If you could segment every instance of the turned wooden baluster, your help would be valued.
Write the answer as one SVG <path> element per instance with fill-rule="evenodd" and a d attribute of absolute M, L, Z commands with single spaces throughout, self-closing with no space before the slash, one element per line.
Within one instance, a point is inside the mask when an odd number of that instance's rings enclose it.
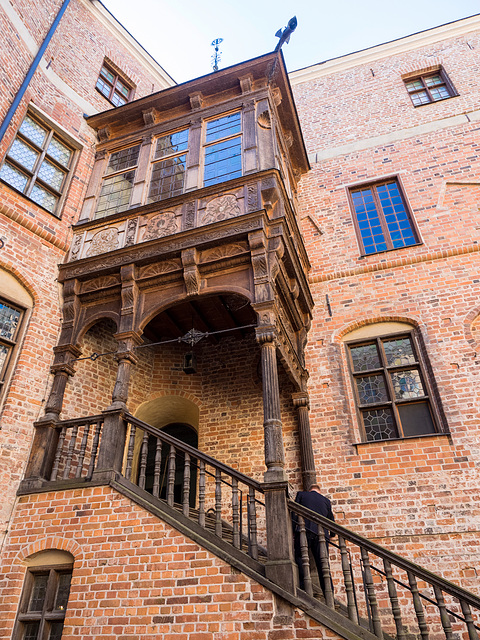
<path fill-rule="evenodd" d="M 156 437 L 155 463 L 154 470 L 153 495 L 154 497 L 158 498 L 160 493 L 160 483 L 161 469 L 162 447 L 162 443 L 160 439 Z"/>
<path fill-rule="evenodd" d="M 175 483 L 176 461 L 176 452 L 175 447 L 171 444 L 170 448 L 168 464 L 168 473 L 167 496 L 167 504 L 172 507 L 174 503 L 174 487 Z"/>
<path fill-rule="evenodd" d="M 148 451 L 148 436 L 149 438 L 148 432 L 145 431 L 143 436 L 141 448 L 140 465 L 140 471 L 139 476 L 138 485 L 141 489 L 145 489 L 146 471 Z"/>
<path fill-rule="evenodd" d="M 440 588 L 436 586 L 433 587 L 436 601 L 439 609 L 441 621 L 442 626 L 447 640 L 452 640 L 453 636 L 453 631 L 451 625 L 450 620 L 445 603 L 442 592 Z"/>
<path fill-rule="evenodd" d="M 324 582 L 325 594 L 325 601 L 328 607 L 334 608 L 334 600 L 328 555 L 328 548 L 326 543 L 324 531 L 320 524 L 318 527 L 318 533 L 320 550 L 321 568 Z"/>
<path fill-rule="evenodd" d="M 77 468 L 75 476 L 76 478 L 80 478 L 82 473 L 84 460 L 85 458 L 87 444 L 90 431 L 91 424 L 87 422 L 85 425 L 79 454 Z"/>
<path fill-rule="evenodd" d="M 358 614 L 355 600 L 354 585 L 352 577 L 351 566 L 348 552 L 344 538 L 339 535 L 338 540 L 340 549 L 342 569 L 347 600 L 347 610 L 349 619 L 358 624 Z"/>
<path fill-rule="evenodd" d="M 202 460 L 200 460 L 199 469 L 199 512 L 198 519 L 200 526 L 205 527 L 205 487 L 206 483 L 205 472 L 205 462 Z"/>
<path fill-rule="evenodd" d="M 215 477 L 215 533 L 218 537 L 222 537 L 222 522 L 221 515 L 222 503 L 221 480 L 221 473 L 220 469 L 216 468 Z"/>
<path fill-rule="evenodd" d="M 397 635 L 396 636 L 397 640 L 404 640 L 405 635 L 397 593 L 395 583 L 392 572 L 391 564 L 386 558 L 383 561 L 386 577 L 389 597 L 391 604 L 392 612 L 395 622 Z"/>
<path fill-rule="evenodd" d="M 86 478 L 88 481 L 92 478 L 93 473 L 95 469 L 96 458 L 97 456 L 101 430 L 103 424 L 101 420 L 98 419 L 95 432 L 93 440 L 91 453 L 90 462 Z"/>
<path fill-rule="evenodd" d="M 136 432 L 136 426 L 133 424 L 131 424 L 130 429 L 129 441 L 128 446 L 127 459 L 125 473 L 125 477 L 129 480 L 131 480 L 132 467 L 133 463 L 134 453 L 135 438 Z"/>
<path fill-rule="evenodd" d="M 190 490 L 190 479 L 191 475 L 190 462 L 190 455 L 185 452 L 184 476 L 183 481 L 183 514 L 188 517 L 189 516 L 189 512 Z"/>
<path fill-rule="evenodd" d="M 428 626 L 426 620 L 422 602 L 419 592 L 417 582 L 415 576 L 411 572 L 407 572 L 408 579 L 410 588 L 412 595 L 413 603 L 415 611 L 422 640 L 428 640 L 429 638 Z"/>
<path fill-rule="evenodd" d="M 313 596 L 313 589 L 310 568 L 308 545 L 305 529 L 305 522 L 303 517 L 297 514 L 298 522 L 298 527 L 301 556 L 303 575 L 304 589 L 308 595 Z"/>
<path fill-rule="evenodd" d="M 469 638 L 471 640 L 478 640 L 478 636 L 472 616 L 470 607 L 467 603 L 462 600 L 460 600 L 461 609 L 464 616 L 468 632 Z"/>
<path fill-rule="evenodd" d="M 257 560 L 258 558 L 257 527 L 256 513 L 255 498 L 255 491 L 253 487 L 249 487 L 248 502 L 248 520 L 249 542 L 249 554 L 253 559 Z"/>
<path fill-rule="evenodd" d="M 53 481 L 57 479 L 58 470 L 61 456 L 66 435 L 66 427 L 62 427 L 57 445 L 57 448 L 51 475 L 50 480 Z"/>
<path fill-rule="evenodd" d="M 363 568 L 366 590 L 366 595 L 368 599 L 368 603 L 371 613 L 374 634 L 379 638 L 383 638 L 383 632 L 381 624 L 373 579 L 371 569 L 368 553 L 362 546 L 361 551 L 361 556 L 363 564 Z"/>
<path fill-rule="evenodd" d="M 240 521 L 239 503 L 238 494 L 238 482 L 236 478 L 232 478 L 232 510 L 233 532 L 233 545 L 237 548 L 241 548 Z"/>
<path fill-rule="evenodd" d="M 78 430 L 78 425 L 75 425 L 71 431 L 71 436 L 67 452 L 67 456 L 64 470 L 63 475 L 63 479 L 68 479 L 72 460 L 75 447 Z"/>

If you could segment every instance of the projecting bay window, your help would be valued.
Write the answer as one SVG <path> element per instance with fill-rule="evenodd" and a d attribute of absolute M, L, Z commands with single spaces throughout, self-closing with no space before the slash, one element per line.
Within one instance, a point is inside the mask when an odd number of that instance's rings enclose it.
<path fill-rule="evenodd" d="M 242 161 L 241 112 L 236 112 L 207 122 L 206 124 L 204 150 L 204 176 L 203 185 L 207 186 L 217 184 L 238 177 L 242 175 Z"/>
<path fill-rule="evenodd" d="M 384 181 L 349 189 L 349 197 L 353 214 L 354 222 L 362 253 L 366 255 L 413 245 L 419 242 L 418 236 L 412 215 L 400 187 L 399 183 L 395 178 Z"/>
<path fill-rule="evenodd" d="M 180 131 L 163 136 L 157 139 L 154 154 L 154 160 L 152 168 L 147 203 L 154 202 L 179 195 L 183 193 L 185 186 L 185 182 L 189 129 L 185 129 Z"/>
<path fill-rule="evenodd" d="M 0 170 L 0 179 L 51 213 L 59 215 L 61 199 L 66 190 L 68 177 L 71 170 L 74 156 L 74 149 L 63 142 L 55 130 L 28 114 L 24 119 L 8 152 L 4 163 Z"/>
<path fill-rule="evenodd" d="M 97 204 L 95 218 L 100 218 L 124 211 L 128 209 L 132 192 L 138 160 L 140 148 L 140 144 L 115 152 L 111 154 L 108 163 Z"/>
<path fill-rule="evenodd" d="M 359 342 L 347 343 L 348 358 L 358 415 L 365 441 L 388 440 L 436 433 L 438 429 L 429 382 L 419 356 L 413 333 L 407 333 L 373 338 Z"/>

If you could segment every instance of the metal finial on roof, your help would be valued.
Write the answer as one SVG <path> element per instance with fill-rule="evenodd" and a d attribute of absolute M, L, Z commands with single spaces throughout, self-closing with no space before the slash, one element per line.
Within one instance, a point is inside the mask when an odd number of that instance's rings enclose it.
<path fill-rule="evenodd" d="M 296 15 L 289 20 L 287 25 L 284 30 L 280 29 L 276 32 L 275 36 L 280 39 L 275 48 L 275 51 L 279 51 L 284 43 L 288 43 L 291 35 L 297 26 L 297 22 Z"/>
<path fill-rule="evenodd" d="M 216 38 L 211 44 L 211 46 L 214 46 L 215 50 L 214 54 L 212 54 L 212 62 L 213 70 L 214 72 L 218 71 L 218 65 L 220 61 L 221 57 L 221 53 L 219 50 L 219 45 L 223 42 L 223 38 Z"/>

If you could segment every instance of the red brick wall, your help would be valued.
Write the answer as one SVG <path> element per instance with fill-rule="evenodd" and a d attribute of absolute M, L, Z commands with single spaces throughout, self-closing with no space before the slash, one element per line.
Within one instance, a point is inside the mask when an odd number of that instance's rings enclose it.
<path fill-rule="evenodd" d="M 332 499 L 339 521 L 446 577 L 478 591 L 478 578 L 471 568 L 479 565 L 478 533 L 480 529 L 480 480 L 479 362 L 475 328 L 480 308 L 478 293 L 480 215 L 478 203 L 480 171 L 477 116 L 458 115 L 479 108 L 480 94 L 473 49 L 479 34 L 468 35 L 386 58 L 293 86 L 309 152 L 314 153 L 350 143 L 364 144 L 367 148 L 346 153 L 339 148 L 331 159 L 319 161 L 302 181 L 300 199 L 304 237 L 312 265 L 310 278 L 316 306 L 307 352 L 313 445 L 321 486 Z M 361 437 L 341 338 L 349 331 L 369 322 L 404 321 L 417 328 L 424 340 L 451 435 L 355 445 Z M 423 241 L 420 245 L 361 258 L 347 199 L 346 185 L 376 180 L 390 175 L 399 175 Z M 442 63 L 461 96 L 414 109 L 400 75 L 438 63 Z M 379 144 L 373 137 L 403 131 L 399 140 Z M 422 124 L 427 128 L 413 132 L 409 128 Z M 457 115 L 457 120 L 446 122 L 444 118 Z M 332 316 L 327 309 L 326 294 L 329 299 Z"/>
<path fill-rule="evenodd" d="M 274 616 L 279 613 L 272 593 L 124 497 L 106 487 L 42 494 L 20 499 L 16 516 L 4 554 L 7 579 L 0 583 L 0 638 L 10 638 L 26 570 L 24 561 L 28 556 L 46 549 L 60 549 L 70 552 L 75 559 L 72 583 L 62 639 L 69 640 L 80 637 L 84 640 L 95 638 L 145 640 L 155 637 L 170 639 L 209 640 L 218 637 L 240 640 L 279 640 L 283 638 L 338 638 L 297 609 L 292 624 L 278 624 Z M 25 533 L 25 522 L 29 522 L 31 534 Z"/>

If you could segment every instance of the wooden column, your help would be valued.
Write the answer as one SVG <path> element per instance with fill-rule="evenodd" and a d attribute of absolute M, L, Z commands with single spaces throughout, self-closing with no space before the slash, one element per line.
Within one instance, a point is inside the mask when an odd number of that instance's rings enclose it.
<path fill-rule="evenodd" d="M 274 326 L 263 326 L 256 329 L 256 338 L 261 347 L 264 420 L 264 437 L 266 472 L 264 476 L 264 487 L 268 559 L 266 565 L 266 577 L 291 592 L 295 593 L 297 574 L 293 554 L 292 527 L 287 505 L 288 485 L 286 478 L 281 416 Z"/>
<path fill-rule="evenodd" d="M 280 397 L 278 379 L 275 334 L 275 326 L 264 326 L 256 328 L 256 338 L 261 348 L 262 385 L 263 389 L 264 429 L 264 440 L 265 462 L 267 469 L 264 480 L 273 482 L 284 481 L 286 477 L 284 469 L 285 465 L 280 404 Z"/>
<path fill-rule="evenodd" d="M 118 364 L 116 381 L 114 387 L 112 395 L 112 403 L 108 410 L 126 409 L 126 404 L 128 399 L 129 383 L 131 375 L 132 366 L 137 363 L 137 358 L 134 353 L 134 347 L 141 343 L 141 338 L 135 331 L 126 331 L 128 332 L 118 333 L 113 336 L 119 341 L 119 348 L 117 352 L 114 356 Z"/>
<path fill-rule="evenodd" d="M 317 482 L 315 464 L 311 436 L 309 416 L 309 397 L 307 392 L 302 391 L 292 394 L 293 404 L 297 411 L 297 415 L 299 434 L 300 453 L 302 473 L 303 489 L 306 491 L 310 490 L 311 486 Z"/>

